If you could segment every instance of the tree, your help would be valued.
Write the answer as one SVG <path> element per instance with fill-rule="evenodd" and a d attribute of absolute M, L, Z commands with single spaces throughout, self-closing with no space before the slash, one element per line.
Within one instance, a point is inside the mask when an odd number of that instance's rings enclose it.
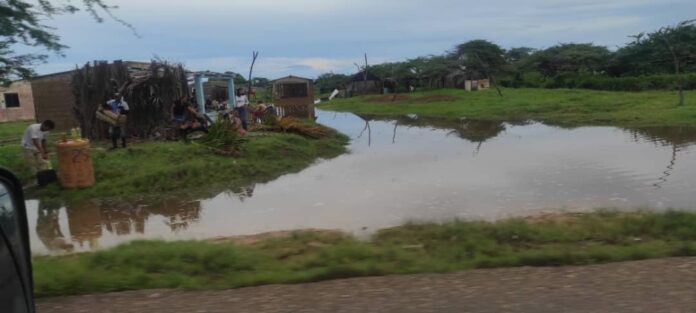
<path fill-rule="evenodd" d="M 642 33 L 634 36 L 635 40 L 628 46 L 632 49 L 639 52 L 654 64 L 670 65 L 677 78 L 676 83 L 678 91 L 678 106 L 684 105 L 684 71 L 691 65 L 696 64 L 696 20 L 689 20 L 681 22 L 674 26 L 663 27 L 652 33 L 646 34 Z"/>
<path fill-rule="evenodd" d="M 335 89 L 339 89 L 343 88 L 343 85 L 348 81 L 349 77 L 347 75 L 341 74 L 329 73 L 325 73 L 320 75 L 315 79 L 315 83 L 316 87 L 320 89 L 320 93 L 327 93 L 332 91 Z"/>
<path fill-rule="evenodd" d="M 502 97 L 502 92 L 496 81 L 496 76 L 503 71 L 505 64 L 506 66 L 505 52 L 500 46 L 486 40 L 473 40 L 456 46 L 455 51 L 452 53 L 455 58 L 461 61 L 463 66 L 470 70 L 476 71 L 488 77 L 500 96 Z"/>
<path fill-rule="evenodd" d="M 532 62 L 536 70 L 548 77 L 554 77 L 562 73 L 571 73 L 576 74 L 585 72 L 588 73 L 598 73 L 604 70 L 609 61 L 611 53 L 606 47 L 601 46 L 597 46 L 591 43 L 564 43 L 537 52 L 532 55 Z"/>
<path fill-rule="evenodd" d="M 232 76 L 234 84 L 239 88 L 244 85 L 248 83 L 247 79 L 242 75 L 238 73 L 230 71 L 227 71 L 223 74 L 230 76 Z"/>
<path fill-rule="evenodd" d="M 514 64 L 519 62 L 528 58 L 535 52 L 535 48 L 523 47 L 517 47 L 509 49 L 505 53 L 505 58 L 508 63 Z"/>
<path fill-rule="evenodd" d="M 60 43 L 60 37 L 54 33 L 54 29 L 42 24 L 41 20 L 62 14 L 72 14 L 81 10 L 68 0 L 37 0 L 33 3 L 27 0 L 6 0 L 0 2 L 0 65 L 0 82 L 6 84 L 14 79 L 27 78 L 35 74 L 31 67 L 39 62 L 43 62 L 47 59 L 47 55 L 38 53 L 18 54 L 12 49 L 21 45 L 46 50 L 50 52 L 59 54 L 68 47 Z M 103 22 L 102 14 L 106 14 L 120 23 L 132 29 L 131 25 L 111 14 L 112 10 L 118 7 L 108 5 L 102 0 L 81 0 L 84 9 L 92 15 L 97 22 Z"/>

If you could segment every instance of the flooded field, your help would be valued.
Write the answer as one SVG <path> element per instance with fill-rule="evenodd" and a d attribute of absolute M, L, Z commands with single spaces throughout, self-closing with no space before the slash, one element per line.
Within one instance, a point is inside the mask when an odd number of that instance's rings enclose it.
<path fill-rule="evenodd" d="M 438 221 L 456 218 L 491 219 L 558 210 L 579 210 L 604 207 L 665 209 L 672 208 L 696 208 L 696 147 L 696 128 L 662 128 L 628 129 L 609 127 L 564 128 L 533 122 L 495 122 L 460 119 L 425 119 L 414 115 L 391 119 L 318 111 L 319 122 L 335 128 L 351 137 L 350 153 L 331 160 L 323 160 L 299 173 L 286 175 L 268 183 L 245 186 L 207 199 L 190 199 L 127 203 L 92 202 L 63 204 L 28 200 L 32 250 L 37 254 L 83 251 L 108 247 L 134 239 L 199 239 L 252 234 L 271 231 L 313 228 L 346 230 L 364 236 L 375 230 L 414 220 Z"/>

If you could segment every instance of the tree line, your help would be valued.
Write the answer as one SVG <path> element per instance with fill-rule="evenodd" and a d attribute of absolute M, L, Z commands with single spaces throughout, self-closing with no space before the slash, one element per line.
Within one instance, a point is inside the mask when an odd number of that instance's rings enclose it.
<path fill-rule="evenodd" d="M 606 47 L 589 43 L 561 43 L 545 49 L 537 49 L 526 47 L 501 48 L 498 44 L 482 39 L 465 42 L 442 54 L 419 57 L 400 62 L 391 62 L 368 66 L 367 71 L 383 80 L 393 83 L 398 91 L 404 91 L 411 85 L 422 88 L 442 88 L 448 76 L 458 72 L 474 77 L 490 78 L 494 86 L 546 88 L 580 88 L 635 91 L 653 89 L 680 90 L 680 104 L 684 103 L 682 89 L 696 89 L 696 20 L 689 20 L 651 32 L 632 35 L 629 43 L 613 51 Z M 353 76 L 333 73 L 323 73 L 314 81 L 322 93 L 341 87 Z"/>

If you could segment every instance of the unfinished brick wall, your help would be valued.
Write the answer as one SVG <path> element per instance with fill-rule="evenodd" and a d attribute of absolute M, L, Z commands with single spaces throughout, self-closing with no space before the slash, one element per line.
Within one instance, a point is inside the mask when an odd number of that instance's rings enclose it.
<path fill-rule="evenodd" d="M 36 78 L 31 82 L 34 102 L 34 106 L 36 113 L 36 119 L 39 121 L 50 119 L 56 123 L 56 129 L 63 130 L 80 126 L 73 113 L 73 107 L 75 104 L 75 100 L 71 83 L 73 71 L 69 72 L 61 73 Z"/>
<path fill-rule="evenodd" d="M 0 87 L 0 122 L 14 121 L 31 120 L 35 120 L 35 114 L 34 103 L 32 95 L 32 88 L 29 81 L 19 81 L 17 82 L 13 82 L 9 87 Z M 18 94 L 20 107 L 7 107 L 5 100 L 5 93 L 14 93 Z"/>

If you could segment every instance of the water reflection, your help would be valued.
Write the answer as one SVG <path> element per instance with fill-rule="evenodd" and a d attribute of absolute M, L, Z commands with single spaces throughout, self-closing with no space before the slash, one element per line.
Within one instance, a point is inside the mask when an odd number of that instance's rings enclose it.
<path fill-rule="evenodd" d="M 81 251 L 101 248 L 100 239 L 106 236 L 132 236 L 137 237 L 144 234 L 148 231 L 147 226 L 149 221 L 155 220 L 167 226 L 169 232 L 174 233 L 185 231 L 192 223 L 196 223 L 200 219 L 201 213 L 200 201 L 187 201 L 169 200 L 145 204 L 131 203 L 109 204 L 110 203 L 96 204 L 90 202 L 63 206 L 56 202 L 42 201 L 38 202 L 38 212 L 36 220 L 36 235 L 47 250 L 57 252 L 70 252 L 74 250 Z M 66 233 L 60 226 L 61 213 L 65 214 L 68 226 Z"/>
<path fill-rule="evenodd" d="M 59 221 L 59 216 L 61 207 L 60 203 L 52 201 L 40 201 L 38 208 L 38 214 L 36 226 L 36 233 L 38 237 L 47 249 L 51 251 L 72 251 L 74 247 L 70 241 L 63 233 L 60 228 Z"/>
<path fill-rule="evenodd" d="M 647 127 L 643 128 L 629 129 L 627 131 L 632 134 L 635 141 L 645 141 L 654 143 L 663 146 L 671 146 L 671 156 L 661 175 L 657 178 L 657 182 L 652 185 L 657 188 L 662 188 L 664 184 L 668 183 L 668 179 L 672 174 L 677 164 L 678 153 L 690 145 L 696 144 L 696 128 L 692 127 Z"/>
<path fill-rule="evenodd" d="M 396 143 L 396 135 L 399 127 L 411 128 L 412 127 L 446 130 L 448 135 L 453 135 L 479 145 L 488 140 L 496 137 L 506 129 L 505 122 L 492 120 L 482 120 L 462 118 L 455 119 L 449 118 L 442 118 L 422 117 L 412 114 L 389 118 L 371 115 L 361 114 L 357 115 L 365 122 L 365 126 L 358 137 L 361 138 L 366 129 L 370 135 L 367 143 L 371 144 L 371 136 L 370 121 L 376 120 L 394 124 L 392 132 L 392 143 Z M 523 123 L 516 123 L 517 126 Z"/>
<path fill-rule="evenodd" d="M 426 118 L 410 115 L 387 119 L 375 116 L 317 111 L 318 121 L 337 129 L 351 138 L 350 153 L 331 160 L 324 160 L 298 173 L 285 175 L 269 182 L 240 188 L 206 198 L 116 203 L 71 203 L 66 205 L 44 202 L 29 205 L 30 223 L 35 221 L 32 245 L 37 253 L 56 251 L 81 251 L 112 246 L 121 242 L 140 238 L 193 239 L 254 234 L 262 232 L 306 228 L 339 229 L 361 234 L 413 220 L 448 220 L 454 218 L 480 218 L 493 219 L 513 215 L 531 214 L 541 209 L 578 209 L 604 207 L 631 208 L 696 208 L 696 159 L 693 148 L 696 143 L 696 128 L 651 128 L 629 129 L 606 127 L 563 128 L 532 122 L 485 121 L 463 118 Z"/>

